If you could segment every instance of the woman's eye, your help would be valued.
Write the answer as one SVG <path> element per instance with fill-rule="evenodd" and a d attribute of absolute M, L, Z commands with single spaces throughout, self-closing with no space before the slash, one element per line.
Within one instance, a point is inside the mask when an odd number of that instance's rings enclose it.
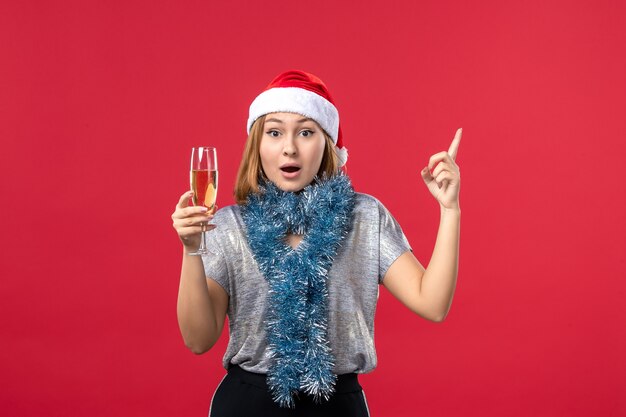
<path fill-rule="evenodd" d="M 305 130 L 301 132 L 304 137 L 308 137 L 312 135 L 313 135 L 314 132 L 310 130 Z"/>
<path fill-rule="evenodd" d="M 277 137 L 279 136 L 279 132 L 274 130 L 270 131 L 269 131 L 266 133 L 272 137 Z"/>

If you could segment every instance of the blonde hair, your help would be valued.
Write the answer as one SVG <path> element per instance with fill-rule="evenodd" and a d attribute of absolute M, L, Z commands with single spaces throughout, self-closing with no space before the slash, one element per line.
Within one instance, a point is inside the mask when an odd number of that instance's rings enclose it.
<path fill-rule="evenodd" d="M 262 168 L 260 156 L 260 145 L 263 134 L 265 118 L 267 116 L 261 116 L 253 123 L 248 136 L 237 176 L 234 192 L 235 199 L 238 204 L 245 204 L 249 193 L 259 193 L 259 180 L 266 177 Z M 329 178 L 337 174 L 340 168 L 339 161 L 332 138 L 326 132 L 322 130 L 324 134 L 326 143 L 320 167 L 317 173 L 318 177 L 325 177 Z"/>

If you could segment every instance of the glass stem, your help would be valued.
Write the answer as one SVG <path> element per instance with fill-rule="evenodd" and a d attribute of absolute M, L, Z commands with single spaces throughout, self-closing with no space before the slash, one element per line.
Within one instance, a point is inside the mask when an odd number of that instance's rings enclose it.
<path fill-rule="evenodd" d="M 203 222 L 202 224 L 201 241 L 200 247 L 198 251 L 202 253 L 206 251 L 206 230 L 207 222 Z"/>
<path fill-rule="evenodd" d="M 203 250 L 205 251 L 207 250 L 206 239 L 207 230 L 206 232 L 207 225 L 207 222 L 205 222 L 203 226 L 202 240 Z"/>

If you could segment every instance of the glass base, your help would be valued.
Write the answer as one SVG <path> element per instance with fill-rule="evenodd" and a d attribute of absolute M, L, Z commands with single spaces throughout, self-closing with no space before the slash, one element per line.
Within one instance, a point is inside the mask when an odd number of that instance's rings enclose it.
<path fill-rule="evenodd" d="M 193 252 L 188 252 L 187 255 L 198 256 L 207 255 L 209 254 L 208 250 L 204 249 L 198 249 L 197 251 Z"/>

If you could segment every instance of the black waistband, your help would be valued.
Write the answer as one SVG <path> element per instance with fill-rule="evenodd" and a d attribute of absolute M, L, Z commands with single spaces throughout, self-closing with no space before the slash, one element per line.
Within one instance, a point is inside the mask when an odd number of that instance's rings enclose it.
<path fill-rule="evenodd" d="M 267 390 L 268 386 L 266 380 L 266 374 L 255 373 L 247 371 L 240 367 L 241 366 L 231 364 L 228 370 L 228 374 L 233 376 L 245 382 Z M 358 374 L 353 373 L 338 375 L 335 387 L 335 392 L 339 393 L 356 392 L 361 391 L 362 388 L 358 380 Z"/>

